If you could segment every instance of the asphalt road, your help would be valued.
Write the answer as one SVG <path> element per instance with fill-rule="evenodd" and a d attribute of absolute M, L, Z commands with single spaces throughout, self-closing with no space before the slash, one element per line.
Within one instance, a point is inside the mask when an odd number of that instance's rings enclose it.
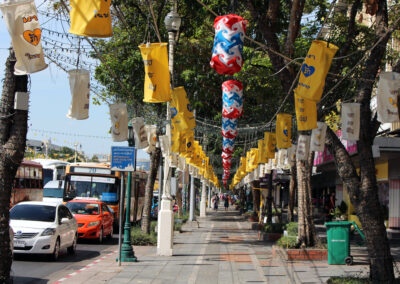
<path fill-rule="evenodd" d="M 15 255 L 12 266 L 11 273 L 13 277 L 14 283 L 52 283 L 81 268 L 92 262 L 99 257 L 114 251 L 118 249 L 118 236 L 116 233 L 111 240 L 105 239 L 102 244 L 99 244 L 95 241 L 83 240 L 79 240 L 77 246 L 77 251 L 75 255 L 69 255 L 65 248 L 60 254 L 59 259 L 55 262 L 49 260 L 48 256 L 42 255 Z"/>

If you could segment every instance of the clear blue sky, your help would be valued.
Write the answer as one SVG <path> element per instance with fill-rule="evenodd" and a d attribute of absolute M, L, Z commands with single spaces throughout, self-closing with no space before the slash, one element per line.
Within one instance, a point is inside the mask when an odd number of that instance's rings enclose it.
<path fill-rule="evenodd" d="M 31 75 L 30 103 L 29 116 L 29 129 L 27 139 L 33 139 L 42 140 L 51 138 L 53 144 L 63 146 L 67 146 L 73 148 L 74 143 L 76 142 L 82 145 L 81 150 L 91 157 L 94 153 L 109 154 L 111 145 L 120 146 L 126 146 L 127 142 L 116 143 L 112 141 L 111 137 L 108 133 L 111 125 L 109 118 L 109 114 L 108 105 L 104 104 L 100 106 L 91 104 L 89 110 L 89 118 L 85 120 L 73 120 L 66 117 L 71 99 L 67 74 L 55 65 L 46 60 L 49 66 L 46 70 Z M 3 19 L 0 19 L 0 65 L 4 66 L 9 53 L 8 48 L 11 44 L 11 40 Z M 104 139 L 83 137 L 77 135 L 86 135 L 107 137 Z M 144 151 L 139 151 L 138 158 L 148 158 L 148 156 Z M 2 83 L 4 76 L 4 67 L 0 69 L 0 78 Z M 66 133 L 63 135 L 50 132 Z M 39 15 L 39 21 L 44 18 Z M 43 1 L 36 1 L 37 5 Z M 34 131 L 34 129 L 47 131 Z"/>

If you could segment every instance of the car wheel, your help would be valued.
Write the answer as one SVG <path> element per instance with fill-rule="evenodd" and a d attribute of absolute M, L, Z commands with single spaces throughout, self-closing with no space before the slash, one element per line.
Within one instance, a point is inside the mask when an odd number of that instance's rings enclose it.
<path fill-rule="evenodd" d="M 54 250 L 51 256 L 51 257 L 53 261 L 57 261 L 59 257 L 60 247 L 60 241 L 58 237 L 55 244 Z"/>
<path fill-rule="evenodd" d="M 101 228 L 100 233 L 98 238 L 98 242 L 100 245 L 103 241 L 103 228 Z"/>
<path fill-rule="evenodd" d="M 113 226 L 111 226 L 110 233 L 107 237 L 109 240 L 112 239 L 113 235 Z"/>
<path fill-rule="evenodd" d="M 68 253 L 70 254 L 74 254 L 76 253 L 77 237 L 77 236 L 76 233 L 73 241 L 73 244 L 69 247 L 67 249 Z"/>

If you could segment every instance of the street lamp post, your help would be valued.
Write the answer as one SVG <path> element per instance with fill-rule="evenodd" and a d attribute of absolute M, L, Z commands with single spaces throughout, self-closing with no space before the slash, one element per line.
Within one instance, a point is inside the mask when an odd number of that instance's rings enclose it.
<path fill-rule="evenodd" d="M 161 209 L 158 216 L 158 233 L 157 254 L 163 256 L 171 256 L 173 249 L 173 235 L 174 219 L 172 209 L 171 186 L 170 187 L 171 177 L 171 170 L 169 166 L 169 152 L 165 158 L 164 175 L 164 189 L 161 202 Z M 177 2 L 175 0 L 173 4 L 173 8 L 167 15 L 164 22 L 168 31 L 169 41 L 169 69 L 171 77 L 171 88 L 174 89 L 174 74 L 173 70 L 174 60 L 174 50 L 176 35 L 179 30 L 181 22 L 181 19 L 177 12 Z M 170 136 L 170 119 L 171 121 L 169 106 L 169 102 L 167 105 L 167 120 L 166 133 L 169 138 Z"/>
<path fill-rule="evenodd" d="M 131 196 L 131 187 L 132 173 L 128 172 L 127 190 L 126 203 L 126 216 L 124 228 L 124 239 L 121 250 L 121 262 L 136 262 L 137 258 L 135 257 L 131 242 L 131 229 L 130 218 Z M 131 122 L 129 122 L 128 127 L 128 147 L 134 147 L 133 127 Z M 134 182 L 133 180 L 134 193 L 136 190 L 136 182 L 135 178 L 136 174 L 136 169 L 137 151 L 135 147 L 134 168 Z M 119 209 L 123 211 L 123 208 Z"/>

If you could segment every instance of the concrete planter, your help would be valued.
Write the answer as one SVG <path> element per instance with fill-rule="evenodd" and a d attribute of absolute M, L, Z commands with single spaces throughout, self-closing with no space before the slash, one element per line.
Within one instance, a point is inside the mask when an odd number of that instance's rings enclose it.
<path fill-rule="evenodd" d="M 273 246 L 273 250 L 272 251 L 273 255 L 279 254 L 282 257 L 289 261 L 297 260 L 304 261 L 323 261 L 328 259 L 328 250 L 326 249 L 284 249 L 280 247 L 276 246 Z"/>

